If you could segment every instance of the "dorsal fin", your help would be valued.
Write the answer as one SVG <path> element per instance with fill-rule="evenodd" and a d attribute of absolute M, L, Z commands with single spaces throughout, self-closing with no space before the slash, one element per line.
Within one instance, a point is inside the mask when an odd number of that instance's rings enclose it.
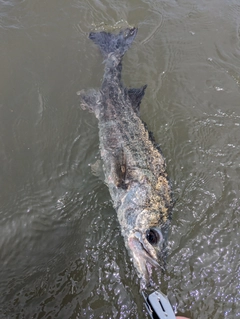
<path fill-rule="evenodd" d="M 134 110 L 137 114 L 139 113 L 140 105 L 142 99 L 145 93 L 145 88 L 146 90 L 147 85 L 145 85 L 140 88 L 137 88 L 125 89 L 127 94 L 128 94 L 130 100 L 133 108 Z"/>

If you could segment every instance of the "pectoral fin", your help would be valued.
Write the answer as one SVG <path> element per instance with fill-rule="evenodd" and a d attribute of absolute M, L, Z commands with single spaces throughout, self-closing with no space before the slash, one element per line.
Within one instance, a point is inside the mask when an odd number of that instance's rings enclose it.
<path fill-rule="evenodd" d="M 100 91 L 93 89 L 90 90 L 86 92 L 83 90 L 77 92 L 77 95 L 79 95 L 81 99 L 81 106 L 84 110 L 87 109 L 91 112 L 95 112 L 94 113 L 98 110 L 101 103 L 101 98 L 102 96 Z"/>
<path fill-rule="evenodd" d="M 104 174 L 103 170 L 102 161 L 99 159 L 98 158 L 95 162 L 90 164 L 92 174 L 97 177 L 102 181 L 104 181 Z"/>
<path fill-rule="evenodd" d="M 127 164 L 126 157 L 122 148 L 121 150 L 120 148 L 119 152 L 116 153 L 115 160 L 115 169 L 116 183 L 117 187 L 124 189 L 126 189 L 128 181 L 127 180 Z"/>

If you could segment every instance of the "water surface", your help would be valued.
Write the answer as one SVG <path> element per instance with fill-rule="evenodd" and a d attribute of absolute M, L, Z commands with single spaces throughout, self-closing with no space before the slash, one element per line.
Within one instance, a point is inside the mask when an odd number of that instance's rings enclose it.
<path fill-rule="evenodd" d="M 124 245 L 116 215 L 107 189 L 102 180 L 91 167 L 99 158 L 97 122 L 93 115 L 80 109 L 77 91 L 84 88 L 99 87 L 103 73 L 102 56 L 86 35 L 95 26 L 120 22 L 138 26 L 139 30 L 136 40 L 123 60 L 123 78 L 126 85 L 136 87 L 149 84 L 141 108 L 141 116 L 153 132 L 165 155 L 176 199 L 169 242 L 170 248 L 166 272 L 160 276 L 160 286 L 180 313 L 192 318 L 205 319 L 240 318 L 239 204 L 240 144 L 240 3 L 235 0 L 124 1 L 102 0 L 81 1 L 45 0 L 0 0 L 0 157 L 1 161 L 0 174 L 0 318 L 147 318 L 139 290 L 139 281 Z"/>

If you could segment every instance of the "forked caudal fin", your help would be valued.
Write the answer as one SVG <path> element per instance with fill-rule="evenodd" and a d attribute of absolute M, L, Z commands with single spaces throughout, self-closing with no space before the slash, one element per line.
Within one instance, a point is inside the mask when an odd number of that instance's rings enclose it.
<path fill-rule="evenodd" d="M 99 32 L 92 32 L 89 34 L 89 38 L 97 45 L 98 45 L 102 53 L 105 58 L 111 53 L 115 53 L 121 55 L 119 56 L 123 56 L 124 54 L 130 46 L 134 39 L 137 33 L 137 28 L 128 28 L 124 30 L 121 30 L 118 34 L 114 34 L 103 31 Z"/>
<path fill-rule="evenodd" d="M 99 32 L 91 32 L 88 37 L 97 45 L 98 45 L 103 55 L 106 60 L 112 62 L 110 56 L 115 56 L 118 63 L 118 65 L 111 64 L 111 67 L 121 73 L 121 60 L 124 54 L 128 49 L 136 36 L 137 32 L 137 28 L 126 28 L 128 29 L 121 30 L 118 34 L 114 34 L 103 31 Z M 101 91 L 91 89 L 91 90 L 87 92 L 83 91 L 79 91 L 77 94 L 81 96 L 82 103 L 81 104 L 83 109 L 87 109 L 94 113 L 97 117 L 97 112 L 102 101 L 102 95 Z M 134 111 L 138 114 L 141 101 L 145 93 L 146 85 L 140 88 L 124 89 L 124 93 L 128 96 L 129 99 Z"/>

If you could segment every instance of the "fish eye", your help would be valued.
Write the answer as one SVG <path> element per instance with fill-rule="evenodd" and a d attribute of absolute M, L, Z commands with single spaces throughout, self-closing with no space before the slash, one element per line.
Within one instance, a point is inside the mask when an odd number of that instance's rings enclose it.
<path fill-rule="evenodd" d="M 147 230 L 146 234 L 146 238 L 151 245 L 155 245 L 159 243 L 161 240 L 162 242 L 163 237 L 161 231 L 155 228 L 149 228 L 151 229 Z"/>

